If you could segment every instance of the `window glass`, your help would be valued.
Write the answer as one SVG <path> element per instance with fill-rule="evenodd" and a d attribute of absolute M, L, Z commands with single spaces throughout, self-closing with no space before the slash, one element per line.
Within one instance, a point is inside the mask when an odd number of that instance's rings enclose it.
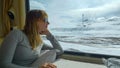
<path fill-rule="evenodd" d="M 120 0 L 30 0 L 30 9 L 40 9 L 44 10 L 48 13 L 49 17 L 49 21 L 50 23 L 49 28 L 51 31 L 59 41 L 62 46 L 64 50 L 71 51 L 79 52 L 94 53 L 100 54 L 115 55 L 120 56 Z"/>

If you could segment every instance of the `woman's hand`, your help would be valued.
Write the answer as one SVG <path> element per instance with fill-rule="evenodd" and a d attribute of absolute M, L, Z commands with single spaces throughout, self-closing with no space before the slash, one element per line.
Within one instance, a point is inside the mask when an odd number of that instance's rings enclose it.
<path fill-rule="evenodd" d="M 39 68 L 57 68 L 54 64 L 50 63 L 46 63 L 44 64 Z"/>
<path fill-rule="evenodd" d="M 49 35 L 50 33 L 48 29 L 45 30 L 40 32 L 39 33 L 39 34 L 44 35 Z"/>

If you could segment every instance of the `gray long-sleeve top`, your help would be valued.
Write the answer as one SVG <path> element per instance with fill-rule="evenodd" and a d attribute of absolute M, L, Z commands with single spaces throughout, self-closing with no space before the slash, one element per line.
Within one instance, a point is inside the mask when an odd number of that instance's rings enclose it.
<path fill-rule="evenodd" d="M 23 32 L 23 31 L 17 29 L 12 31 L 11 31 L 4 40 L 0 48 L 0 68 L 36 68 L 34 67 L 29 67 L 30 64 L 35 60 L 36 60 L 37 57 L 38 59 L 38 54 L 34 53 L 37 51 L 32 50 L 32 47 L 31 47 L 27 37 Z M 51 35 L 51 34 L 46 37 L 52 44 L 53 46 L 54 47 L 50 49 L 56 49 L 57 54 L 62 54 L 63 52 L 63 51 L 60 45 L 56 39 L 55 39 L 53 35 Z M 43 46 L 44 47 L 46 47 L 45 43 Z"/>

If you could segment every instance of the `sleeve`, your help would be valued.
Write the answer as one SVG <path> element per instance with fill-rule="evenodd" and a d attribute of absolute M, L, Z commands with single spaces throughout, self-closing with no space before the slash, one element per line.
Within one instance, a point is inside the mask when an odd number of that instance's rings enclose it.
<path fill-rule="evenodd" d="M 59 55 L 63 54 L 64 51 L 63 50 L 61 46 L 54 36 L 51 34 L 47 35 L 46 37 L 51 43 L 53 47 L 51 47 L 48 45 L 44 43 L 43 46 L 44 50 L 45 48 L 48 49 L 55 49 L 57 53 L 57 55 Z"/>
<path fill-rule="evenodd" d="M 19 32 L 15 30 L 12 31 L 7 35 L 2 44 L 0 50 L 0 68 L 35 68 L 33 67 L 26 67 L 17 65 L 12 63 L 12 62 L 14 55 L 17 44 L 19 43 L 21 39 L 20 32 Z"/>
<path fill-rule="evenodd" d="M 52 50 L 53 48 L 53 47 L 43 42 L 43 45 L 42 50 Z"/>

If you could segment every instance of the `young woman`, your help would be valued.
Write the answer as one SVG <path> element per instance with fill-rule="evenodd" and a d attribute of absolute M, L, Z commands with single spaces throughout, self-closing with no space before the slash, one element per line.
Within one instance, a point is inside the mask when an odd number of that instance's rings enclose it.
<path fill-rule="evenodd" d="M 49 23 L 48 20 L 48 16 L 45 11 L 41 10 L 32 10 L 28 12 L 26 16 L 26 20 L 24 30 L 20 30 L 16 29 L 12 30 L 6 37 L 3 42 L 0 48 L 0 68 L 55 68 L 57 67 L 53 64 L 51 63 L 55 61 L 56 57 L 57 56 L 61 55 L 63 52 L 63 51 L 60 45 L 53 35 L 50 32 L 47 28 Z M 40 35 L 46 35 L 46 37 L 51 43 L 53 47 L 48 46 L 44 43 L 43 42 L 41 38 L 40 39 Z M 48 49 L 50 50 L 45 50 Z"/>

